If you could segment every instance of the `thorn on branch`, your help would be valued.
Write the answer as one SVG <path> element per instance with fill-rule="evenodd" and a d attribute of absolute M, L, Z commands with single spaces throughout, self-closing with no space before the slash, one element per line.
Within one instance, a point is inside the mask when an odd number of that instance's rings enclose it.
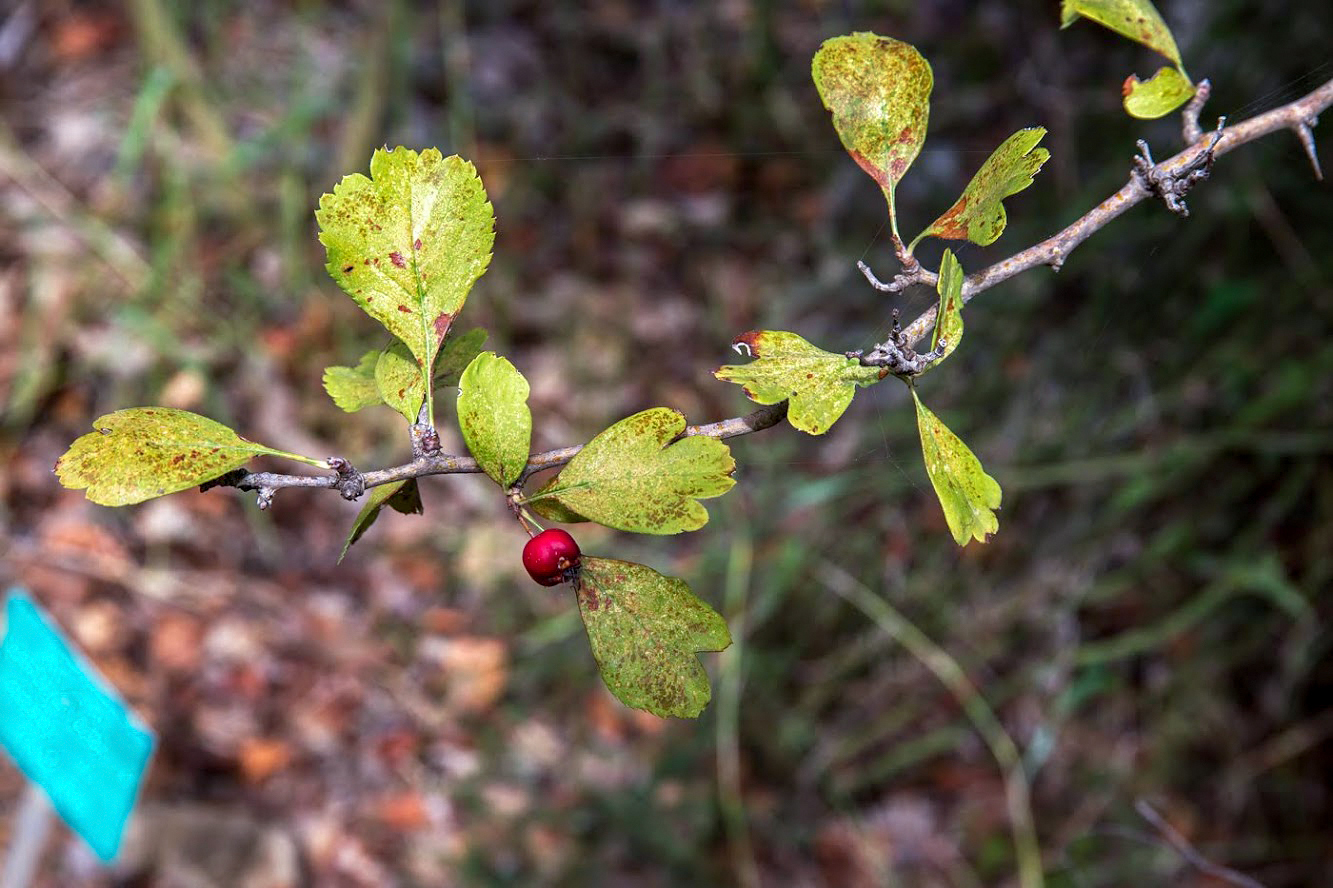
<path fill-rule="evenodd" d="M 1317 180 L 1322 181 L 1323 177 L 1312 132 L 1312 128 L 1317 125 L 1319 119 L 1315 116 L 1298 122 L 1292 127 L 1302 145 L 1312 166 Z"/>
<path fill-rule="evenodd" d="M 1182 111 L 1182 134 L 1186 145 L 1193 145 L 1201 139 L 1203 134 L 1198 122 L 1198 119 L 1204 105 L 1211 95 L 1211 85 L 1209 80 L 1205 78 L 1197 84 L 1195 94 Z"/>
<path fill-rule="evenodd" d="M 364 475 L 349 462 L 341 457 L 332 457 L 327 460 L 329 465 L 337 474 L 335 487 L 347 501 L 356 500 L 364 494 L 366 487 Z M 261 493 L 261 508 L 264 508 L 262 501 L 262 490 Z"/>
<path fill-rule="evenodd" d="M 885 371 L 901 378 L 911 378 L 921 374 L 944 355 L 946 344 L 943 336 L 932 351 L 918 354 L 911 347 L 907 337 L 903 334 L 900 322 L 900 310 L 894 309 L 892 316 L 893 323 L 889 339 L 876 345 L 868 352 L 847 352 L 846 356 L 857 360 L 864 366 L 882 367 Z"/>
<path fill-rule="evenodd" d="M 1135 167 L 1133 174 L 1149 192 L 1162 199 L 1170 211 L 1183 218 L 1188 217 L 1189 212 L 1183 197 L 1199 182 L 1208 178 L 1214 158 L 1214 151 L 1221 137 L 1226 118 L 1222 116 L 1208 145 L 1180 169 L 1173 172 L 1165 172 L 1153 161 L 1147 142 L 1141 139 L 1136 142 L 1140 153 L 1133 158 Z"/>

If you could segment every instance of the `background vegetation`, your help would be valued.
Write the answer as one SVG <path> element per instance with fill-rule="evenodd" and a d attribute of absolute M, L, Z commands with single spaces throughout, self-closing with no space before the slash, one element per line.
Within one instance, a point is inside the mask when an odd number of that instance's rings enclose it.
<path fill-rule="evenodd" d="M 985 294 L 968 308 L 968 337 L 946 370 L 922 380 L 930 401 L 1005 487 L 1000 534 L 987 546 L 954 547 L 921 466 L 912 411 L 898 385 L 865 392 L 826 440 L 778 428 L 734 442 L 740 481 L 701 533 L 665 540 L 576 528 L 585 551 L 632 558 L 685 578 L 730 618 L 738 644 L 710 662 L 716 698 L 699 722 L 663 721 L 619 707 L 600 686 L 571 600 L 529 582 L 518 561 L 523 535 L 481 476 L 427 481 L 425 518 L 385 515 L 340 567 L 334 562 L 357 506 L 325 492 L 283 491 L 266 515 L 233 490 L 181 494 L 122 511 L 92 506 L 49 474 L 55 458 L 104 411 L 151 402 L 196 409 L 274 446 L 376 466 L 402 461 L 407 437 L 391 410 L 342 415 L 320 390 L 321 371 L 383 344 L 383 334 L 326 277 L 314 231 L 315 201 L 381 144 L 437 147 L 475 159 L 497 209 L 496 259 L 471 296 L 464 321 L 482 325 L 532 382 L 536 449 L 580 442 L 626 414 L 661 403 L 702 422 L 746 411 L 737 390 L 710 377 L 734 335 L 752 328 L 792 329 L 830 350 L 867 347 L 886 332 L 891 303 L 861 280 L 857 259 L 891 275 L 881 196 L 841 149 L 809 79 L 809 58 L 825 37 L 869 29 L 915 43 L 936 71 L 930 140 L 898 192 L 905 228 L 914 231 L 947 206 L 994 145 L 1021 125 L 1046 125 L 1053 157 L 1032 188 L 1010 202 L 1011 227 L 994 247 L 959 252 L 972 270 L 1055 231 L 1123 183 L 1139 135 L 1168 155 L 1180 144 L 1175 119 L 1145 125 L 1120 112 L 1118 82 L 1157 60 L 1086 22 L 1059 33 L 1056 3 L 443 3 L 44 2 L 8 6 L 0 30 L 0 579 L 31 587 L 161 735 L 138 827 L 119 876 L 99 873 L 73 838 L 52 845 L 43 885 L 173 884 L 193 872 L 235 886 L 243 870 L 342 885 L 553 884 L 991 885 L 1012 878 L 1014 863 L 998 770 L 956 703 L 918 662 L 831 590 L 856 581 L 887 597 L 967 669 L 1026 755 L 1047 871 L 1056 886 L 1206 885 L 1132 809 L 1145 797 L 1207 855 L 1275 886 L 1314 886 L 1333 868 L 1329 621 L 1333 614 L 1333 241 L 1328 184 L 1315 184 L 1294 138 L 1278 134 L 1223 158 L 1182 222 L 1157 204 L 1140 206 L 1077 251 L 1058 275 L 1039 269 Z M 1215 84 L 1203 121 L 1272 108 L 1328 79 L 1333 23 L 1317 4 L 1161 3 L 1192 74 Z M 0 766 L 0 812 L 13 808 L 20 777 Z M 935 298 L 923 288 L 900 301 L 909 319 Z"/>

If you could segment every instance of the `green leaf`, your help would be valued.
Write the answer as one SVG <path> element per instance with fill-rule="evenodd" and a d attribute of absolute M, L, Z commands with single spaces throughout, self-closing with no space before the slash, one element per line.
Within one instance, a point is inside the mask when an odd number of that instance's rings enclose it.
<path fill-rule="evenodd" d="M 267 454 L 288 458 L 327 469 L 327 462 L 286 452 L 248 441 L 220 423 L 188 411 L 162 407 L 120 409 L 95 420 L 94 431 L 75 440 L 54 468 L 61 484 L 70 489 L 87 489 L 87 499 L 108 506 L 128 505 L 202 484 L 241 466 L 255 456 Z"/>
<path fill-rule="evenodd" d="M 403 514 L 421 514 L 424 510 L 416 478 L 379 485 L 369 490 L 365 501 L 354 522 L 352 529 L 338 558 L 338 564 L 342 561 L 351 546 L 358 541 L 376 520 L 380 512 L 386 505 Z"/>
<path fill-rule="evenodd" d="M 1156 119 L 1172 112 L 1190 100 L 1195 95 L 1195 87 L 1178 69 L 1164 66 L 1149 80 L 1141 81 L 1135 74 L 1128 77 L 1122 87 L 1124 109 L 1129 115 L 1140 119 Z"/>
<path fill-rule="evenodd" d="M 1037 146 L 1047 132 L 1042 126 L 1019 130 L 1004 141 L 979 169 L 955 204 L 912 241 L 911 247 L 928 235 L 948 239 L 965 239 L 982 246 L 992 244 L 1004 230 L 1007 219 L 1002 200 L 1029 187 L 1035 175 L 1049 158 L 1049 151 Z"/>
<path fill-rule="evenodd" d="M 935 327 L 931 347 L 933 352 L 938 346 L 941 338 L 945 338 L 945 346 L 942 355 L 927 368 L 932 369 L 950 355 L 960 344 L 964 331 L 964 326 L 961 314 L 964 277 L 963 269 L 951 250 L 946 249 L 942 257 L 937 284 L 937 291 L 939 295 Z"/>
<path fill-rule="evenodd" d="M 994 478 L 985 473 L 979 461 L 966 445 L 926 408 L 913 389 L 923 454 L 926 469 L 944 512 L 948 525 L 957 544 L 963 546 L 973 538 L 984 543 L 998 528 L 998 520 L 994 512 L 1001 504 L 1001 488 Z"/>
<path fill-rule="evenodd" d="M 463 371 L 481 351 L 488 336 L 487 331 L 481 328 L 473 328 L 462 334 L 451 334 L 446 341 L 436 361 L 434 383 L 437 388 L 457 387 Z"/>
<path fill-rule="evenodd" d="M 696 653 L 723 650 L 732 642 L 726 623 L 714 609 L 693 594 L 684 581 L 657 573 L 644 565 L 612 559 L 584 557 L 575 587 L 579 608 L 605 686 L 624 704 L 664 717 L 697 718 L 711 698 L 710 683 Z"/>
<path fill-rule="evenodd" d="M 720 496 L 732 487 L 735 464 L 728 447 L 718 439 L 704 436 L 691 436 L 674 440 L 685 431 L 685 416 L 670 408 L 653 408 L 628 417 L 600 433 L 581 450 L 562 471 L 529 501 L 553 498 L 570 511 L 605 526 L 638 533 L 670 534 L 699 529 L 709 520 L 706 508 L 696 500 Z"/>
<path fill-rule="evenodd" d="M 404 343 L 394 342 L 380 354 L 375 367 L 375 381 L 379 395 L 383 402 L 404 416 L 409 424 L 417 423 L 425 393 L 425 387 L 420 368 Z"/>
<path fill-rule="evenodd" d="M 893 237 L 898 238 L 894 189 L 919 152 L 925 139 L 933 77 L 929 64 L 912 45 L 864 31 L 851 35 L 827 39 L 814 56 L 811 73 L 825 108 L 832 112 L 833 123 L 843 144 L 856 163 L 879 184 L 887 200 Z"/>
<path fill-rule="evenodd" d="M 1178 48 L 1171 32 L 1150 0 L 1063 0 L 1061 8 L 1061 28 L 1068 27 L 1080 16 L 1090 19 L 1123 36 L 1158 52 L 1172 61 L 1180 68 L 1182 62 Z"/>
<path fill-rule="evenodd" d="M 439 348 L 473 285 L 489 264 L 494 237 L 494 213 L 473 165 L 456 156 L 445 158 L 434 148 L 419 153 L 403 148 L 376 150 L 370 164 L 371 178 L 357 173 L 346 177 L 320 203 L 316 214 L 331 276 L 360 306 L 406 345 L 417 365 L 433 418 L 433 394 L 427 385 Z"/>
<path fill-rule="evenodd" d="M 526 465 L 529 455 L 532 420 L 527 401 L 530 389 L 527 381 L 508 360 L 491 352 L 482 352 L 467 366 L 460 379 L 457 409 L 459 425 L 468 448 L 487 475 L 504 488 L 516 480 Z"/>
<path fill-rule="evenodd" d="M 794 333 L 779 331 L 752 331 L 735 338 L 733 348 L 758 359 L 746 365 L 725 365 L 713 373 L 719 379 L 741 385 L 747 397 L 760 404 L 775 404 L 789 399 L 788 419 L 793 427 L 813 435 L 823 434 L 838 420 L 852 400 L 857 387 L 870 386 L 882 378 L 879 368 L 863 366 L 856 360 L 820 349 Z"/>
<path fill-rule="evenodd" d="M 381 353 L 377 350 L 372 350 L 363 355 L 357 367 L 333 366 L 326 368 L 323 377 L 323 386 L 338 407 L 347 412 L 356 412 L 366 407 L 383 403 L 375 378 L 375 369 Z"/>

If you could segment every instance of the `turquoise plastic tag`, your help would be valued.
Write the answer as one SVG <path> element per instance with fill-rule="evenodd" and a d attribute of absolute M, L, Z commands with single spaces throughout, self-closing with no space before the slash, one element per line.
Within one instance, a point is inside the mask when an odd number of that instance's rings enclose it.
<path fill-rule="evenodd" d="M 66 823 L 85 840 L 104 862 L 115 858 L 154 745 L 152 733 L 128 709 L 92 665 L 77 653 L 34 602 L 19 590 L 11 589 L 6 598 L 3 638 L 0 642 L 0 743 L 28 779 L 42 788 Z"/>

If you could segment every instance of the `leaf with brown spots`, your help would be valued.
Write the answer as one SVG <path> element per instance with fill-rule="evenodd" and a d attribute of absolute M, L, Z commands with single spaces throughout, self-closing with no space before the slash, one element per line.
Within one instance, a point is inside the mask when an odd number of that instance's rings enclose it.
<path fill-rule="evenodd" d="M 696 653 L 725 650 L 732 642 L 726 623 L 715 610 L 692 593 L 685 581 L 662 575 L 643 565 L 625 561 L 585 556 L 574 586 L 580 611 L 603 682 L 622 703 L 664 717 L 697 718 L 711 698 L 710 683 Z"/>
<path fill-rule="evenodd" d="M 1037 146 L 1046 133 L 1045 127 L 1032 127 L 1020 130 L 1009 137 L 994 151 L 970 181 L 958 201 L 911 242 L 909 252 L 923 237 L 932 236 L 948 239 L 964 239 L 980 245 L 989 245 L 999 237 L 1008 222 L 1002 200 L 1031 186 L 1035 175 L 1049 158 L 1049 151 Z"/>
<path fill-rule="evenodd" d="M 383 402 L 404 416 L 409 424 L 417 422 L 425 394 L 425 386 L 421 369 L 405 344 L 400 341 L 393 343 L 381 353 L 376 364 L 374 377 L 378 392 Z"/>
<path fill-rule="evenodd" d="M 984 543 L 998 528 L 998 520 L 994 511 L 1000 507 L 1002 492 L 999 484 L 986 473 L 973 452 L 922 403 L 913 388 L 912 392 L 917 412 L 918 426 L 926 469 L 943 510 L 950 530 L 957 544 L 963 546 L 974 539 Z"/>
<path fill-rule="evenodd" d="M 470 290 L 489 264 L 494 237 L 494 213 L 473 165 L 456 156 L 444 157 L 435 148 L 419 152 L 401 148 L 376 150 L 370 164 L 371 176 L 351 174 L 321 198 L 316 216 L 327 255 L 327 269 L 336 282 L 368 313 L 405 344 L 417 364 L 433 418 L 433 395 L 428 384 L 438 352 L 452 322 L 462 308 Z"/>
<path fill-rule="evenodd" d="M 366 500 L 358 514 L 338 559 L 339 564 L 343 560 L 351 546 L 358 541 L 377 519 L 380 512 L 386 505 L 403 514 L 423 514 L 424 508 L 417 482 L 414 478 L 381 485 L 370 489 L 367 493 Z"/>
<path fill-rule="evenodd" d="M 1178 67 L 1182 65 L 1180 54 L 1172 33 L 1150 0 L 1061 0 L 1061 28 L 1067 27 L 1081 16 L 1093 21 L 1123 36 L 1158 52 L 1175 63 Z"/>
<path fill-rule="evenodd" d="M 327 462 L 249 442 L 221 423 L 188 411 L 162 407 L 145 407 L 119 410 L 96 419 L 93 432 L 76 439 L 56 463 L 55 471 L 62 485 L 72 489 L 86 489 L 89 501 L 110 506 L 128 505 L 202 484 L 241 466 L 255 456 L 267 454 L 288 458 L 327 469 Z"/>
<path fill-rule="evenodd" d="M 879 368 L 863 366 L 855 359 L 822 350 L 796 334 L 782 331 L 752 331 L 735 338 L 732 346 L 739 352 L 758 359 L 746 365 L 725 365 L 713 373 L 717 378 L 741 385 L 747 397 L 759 404 L 775 404 L 789 399 L 788 420 L 793 427 L 813 435 L 824 434 L 841 416 L 852 400 L 857 388 L 872 385 L 881 379 Z"/>
<path fill-rule="evenodd" d="M 676 410 L 658 407 L 630 416 L 600 433 L 581 450 L 559 474 L 530 499 L 535 500 L 553 498 L 572 513 L 612 528 L 641 533 L 668 534 L 697 530 L 708 521 L 707 509 L 697 500 L 719 496 L 732 488 L 735 465 L 728 447 L 719 439 L 703 436 L 678 437 L 685 429 L 685 417 Z"/>
<path fill-rule="evenodd" d="M 888 203 L 892 232 L 897 239 L 895 187 L 919 152 L 925 139 L 933 77 L 929 64 L 912 45 L 865 31 L 826 40 L 814 56 L 811 73 L 824 105 L 832 114 L 834 126 L 847 152 L 880 186 Z"/>

